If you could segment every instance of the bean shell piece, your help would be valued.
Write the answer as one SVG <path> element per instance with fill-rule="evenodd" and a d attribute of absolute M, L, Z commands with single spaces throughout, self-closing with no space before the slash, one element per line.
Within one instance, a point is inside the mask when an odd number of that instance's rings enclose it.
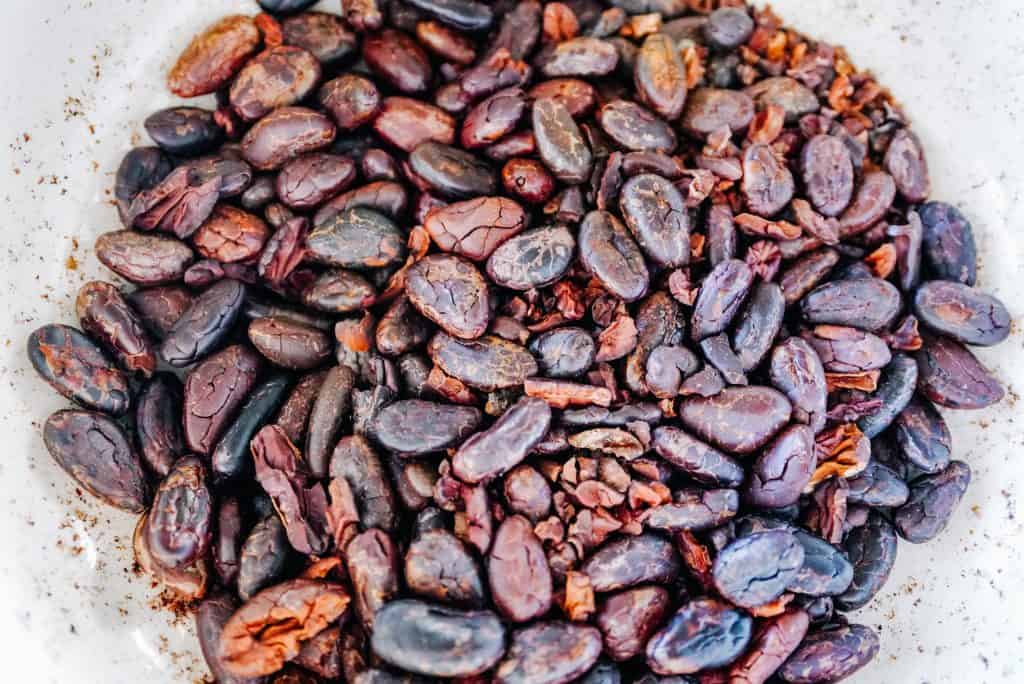
<path fill-rule="evenodd" d="M 158 228 L 182 238 L 192 235 L 210 215 L 219 199 L 234 197 L 247 189 L 252 181 L 252 171 L 249 165 L 236 156 L 209 156 L 182 163 L 162 181 L 151 189 L 139 192 L 132 202 L 129 212 L 130 224 L 143 230 L 152 230 Z"/>
<path fill-rule="evenodd" d="M 737 606 L 753 608 L 769 603 L 781 596 L 803 566 L 805 555 L 803 547 L 791 532 L 783 530 L 771 530 L 752 534 L 735 540 L 722 550 L 716 558 L 713 569 L 714 583 L 721 595 Z"/>
<path fill-rule="evenodd" d="M 646 533 L 639 536 L 613 539 L 599 548 L 581 565 L 581 571 L 589 577 L 595 592 L 611 592 L 647 583 L 664 584 L 673 582 L 681 570 L 681 560 L 672 542 L 661 536 L 653 533 Z"/>
<path fill-rule="evenodd" d="M 891 351 L 885 341 L 876 335 L 853 328 L 838 326 L 817 326 L 812 333 L 803 336 L 815 350 L 827 371 L 835 373 L 859 373 L 884 368 L 892 359 Z"/>
<path fill-rule="evenodd" d="M 555 282 L 565 274 L 572 262 L 576 247 L 576 240 L 565 224 L 550 224 L 528 230 L 510 238 L 493 251 L 486 264 L 488 276 L 497 284 L 503 287 L 519 291 L 545 287 Z"/>
<path fill-rule="evenodd" d="M 754 622 L 750 616 L 720 601 L 712 599 L 699 599 L 683 605 L 665 627 L 652 637 L 646 647 L 646 663 L 653 671 L 661 675 L 678 675 L 695 673 L 728 665 L 733 662 L 743 653 L 751 639 Z"/>
<path fill-rule="evenodd" d="M 489 611 L 467 611 L 433 605 L 424 601 L 403 599 L 387 603 L 377 614 L 371 639 L 373 653 L 386 662 L 405 671 L 432 677 L 464 677 L 480 674 L 495 666 L 505 653 L 505 629 L 497 615 Z"/>
<path fill-rule="evenodd" d="M 844 543 L 844 549 L 853 567 L 853 578 L 849 588 L 836 598 L 836 604 L 841 610 L 850 611 L 856 610 L 868 604 L 871 600 L 886 583 L 897 558 L 898 542 L 895 527 L 880 513 L 870 513 L 867 523 L 851 531 Z"/>
<path fill-rule="evenodd" d="M 324 581 L 298 578 L 264 589 L 238 609 L 225 624 L 221 636 L 220 656 L 227 672 L 242 677 L 257 677 L 275 673 L 299 653 L 302 644 L 314 637 L 344 615 L 351 598 L 341 585 Z"/>
<path fill-rule="evenodd" d="M 470 484 L 476 484 L 494 479 L 519 464 L 546 435 L 551 421 L 551 410 L 546 402 L 539 398 L 524 397 L 511 407 L 488 429 L 472 436 L 463 443 L 452 458 L 453 473 L 461 480 Z"/>
<path fill-rule="evenodd" d="M 792 406 L 782 393 L 767 387 L 752 386 L 748 387 L 729 387 L 711 397 L 691 397 L 682 401 L 678 409 L 681 422 L 699 437 L 724 450 L 738 454 L 751 453 L 763 446 L 784 426 L 788 423 L 792 412 Z"/>
<path fill-rule="evenodd" d="M 587 672 L 595 664 L 601 653 L 601 633 L 593 626 L 564 622 L 541 622 L 514 632 L 505 658 L 498 664 L 494 680 L 498 684 L 564 684 L 575 680 Z"/>
<path fill-rule="evenodd" d="M 777 673 L 788 684 L 823 684 L 844 679 L 863 667 L 877 655 L 880 645 L 878 636 L 868 627 L 854 624 L 832 628 L 810 634 Z"/>
<path fill-rule="evenodd" d="M 906 503 L 895 511 L 893 519 L 897 531 L 901 537 L 912 543 L 918 544 L 928 542 L 940 534 L 945 529 L 967 490 L 972 475 L 970 467 L 961 461 L 952 461 L 945 469 L 935 474 L 924 476 L 910 483 L 910 495 Z"/>
<path fill-rule="evenodd" d="M 164 180 L 173 169 L 173 165 L 168 156 L 159 147 L 135 147 L 124 156 L 116 172 L 114 187 L 114 195 L 120 219 L 126 227 L 130 227 L 132 222 L 130 214 L 131 205 L 136 196 L 146 190 L 150 190 Z"/>
<path fill-rule="evenodd" d="M 420 313 L 454 337 L 471 340 L 480 337 L 486 330 L 490 322 L 489 289 L 486 281 L 475 267 L 468 261 L 452 255 L 434 254 L 421 259 L 408 270 L 406 280 L 406 294 Z"/>
<path fill-rule="evenodd" d="M 997 298 L 960 283 L 945 281 L 931 281 L 922 284 L 914 294 L 913 306 L 915 315 L 932 330 L 964 344 L 983 346 L 999 344 L 1009 335 L 1011 323 L 1010 315 L 1003 304 Z"/>
<path fill-rule="evenodd" d="M 65 325 L 51 324 L 35 330 L 28 338 L 27 353 L 29 360 L 39 376 L 61 395 L 85 407 L 118 416 L 128 411 L 131 401 L 131 392 L 127 376 L 85 335 L 76 329 Z"/>
<path fill-rule="evenodd" d="M 43 440 L 52 458 L 84 489 L 107 504 L 132 513 L 140 513 L 145 510 L 149 497 L 149 486 L 139 458 L 124 432 L 118 424 L 103 414 L 77 410 L 63 410 L 50 415 L 43 428 Z"/>

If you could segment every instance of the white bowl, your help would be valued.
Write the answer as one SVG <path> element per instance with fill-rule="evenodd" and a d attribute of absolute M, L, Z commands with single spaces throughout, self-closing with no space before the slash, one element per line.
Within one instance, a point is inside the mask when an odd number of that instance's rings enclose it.
<path fill-rule="evenodd" d="M 81 496 L 44 450 L 38 431 L 47 414 L 65 404 L 29 370 L 24 353 L 25 337 L 37 326 L 50 321 L 74 322 L 73 294 L 88 278 L 109 278 L 90 251 L 96 235 L 119 225 L 110 201 L 115 168 L 125 151 L 146 139 L 141 123 L 146 114 L 173 101 L 162 85 L 169 64 L 196 31 L 224 13 L 257 11 L 253 0 L 8 0 L 0 4 L 0 25 L 6 28 L 0 63 L 0 298 L 2 372 L 0 432 L 7 446 L 0 463 L 0 671 L 8 681 L 127 683 L 191 682 L 206 675 L 189 619 L 157 611 L 157 591 L 132 569 L 130 538 L 134 519 Z M 921 0 L 775 0 L 776 9 L 788 23 L 816 37 L 846 46 L 856 64 L 874 70 L 903 102 L 927 148 L 936 197 L 959 205 L 973 221 L 981 255 L 980 285 L 1005 300 L 1016 320 L 1024 313 L 1024 255 L 1019 203 L 1024 193 L 1024 43 L 1024 16 L 1015 0 L 925 2 Z M 1003 346 L 978 353 L 1008 385 L 1008 400 L 986 412 L 948 412 L 957 456 L 971 463 L 975 480 L 949 528 L 928 546 L 900 543 L 898 564 L 887 586 L 870 608 L 851 616 L 879 630 L 883 648 L 875 663 L 848 681 L 863 684 L 1024 682 L 1024 549 L 1016 506 L 1024 471 L 1024 429 L 1015 391 L 1024 384 L 1024 338 L 1018 328 Z M 338 0 L 322 4 L 337 12 Z"/>

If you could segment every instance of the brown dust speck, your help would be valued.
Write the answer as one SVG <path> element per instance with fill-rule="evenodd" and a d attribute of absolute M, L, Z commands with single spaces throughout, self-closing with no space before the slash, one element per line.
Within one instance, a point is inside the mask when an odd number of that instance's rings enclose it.
<path fill-rule="evenodd" d="M 64 110 L 65 120 L 67 121 L 84 115 L 84 106 L 81 100 L 76 97 L 68 96 L 64 103 Z"/>

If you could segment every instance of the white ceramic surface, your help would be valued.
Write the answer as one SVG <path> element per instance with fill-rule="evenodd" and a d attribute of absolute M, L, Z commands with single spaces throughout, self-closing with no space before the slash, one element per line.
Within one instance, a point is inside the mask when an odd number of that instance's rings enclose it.
<path fill-rule="evenodd" d="M 194 31 L 226 12 L 256 12 L 252 0 L 4 0 L 0 5 L 0 57 L 0 432 L 5 446 L 0 461 L 0 674 L 8 681 L 164 684 L 197 680 L 204 675 L 189 620 L 154 611 L 158 596 L 147 580 L 133 573 L 130 551 L 131 517 L 83 499 L 43 449 L 38 429 L 49 412 L 64 405 L 28 368 L 23 351 L 27 333 L 45 321 L 73 322 L 73 295 L 83 281 L 105 274 L 89 251 L 96 235 L 119 225 L 110 201 L 114 171 L 123 152 L 146 137 L 140 124 L 146 113 L 172 102 L 161 86 L 169 63 Z M 1024 16 L 1016 0 L 775 0 L 780 14 L 806 33 L 847 46 L 856 64 L 875 70 L 904 103 L 928 151 L 936 197 L 958 204 L 973 221 L 982 255 L 981 284 L 1005 300 L 1018 322 L 1024 311 L 1024 251 L 1018 209 L 1024 187 L 1024 123 L 1019 120 L 1024 92 Z M 988 412 L 949 414 L 957 455 L 972 465 L 976 479 L 949 529 L 931 544 L 919 547 L 901 542 L 897 570 L 872 607 L 854 616 L 882 633 L 882 652 L 873 665 L 848 681 L 858 684 L 986 684 L 1024 681 L 1024 574 L 1017 503 L 1024 477 L 1024 434 L 1016 391 L 1024 386 L 1024 338 L 1019 327 L 1003 347 L 978 353 L 1008 383 L 1008 400 Z M 334 12 L 339 0 L 323 3 Z"/>

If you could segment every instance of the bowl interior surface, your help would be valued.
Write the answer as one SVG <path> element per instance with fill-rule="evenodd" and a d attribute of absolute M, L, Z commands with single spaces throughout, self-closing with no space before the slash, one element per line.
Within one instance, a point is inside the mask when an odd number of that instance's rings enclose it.
<path fill-rule="evenodd" d="M 113 280 L 90 251 L 97 234 L 120 227 L 111 199 L 114 174 L 121 157 L 132 145 L 149 144 L 141 123 L 149 112 L 176 102 L 163 86 L 167 69 L 195 32 L 223 14 L 257 12 L 254 0 L 8 0 L 0 4 L 0 25 L 8 26 L 0 62 L 0 205 L 4 221 L 0 234 L 0 407 L 0 431 L 6 446 L 0 465 L 0 630 L 5 674 L 13 680 L 44 682 L 196 682 L 208 674 L 198 654 L 190 616 L 161 611 L 159 589 L 133 570 L 131 547 L 132 517 L 94 502 L 80 492 L 47 454 L 38 432 L 47 415 L 65 404 L 30 370 L 23 350 L 28 333 L 46 322 L 74 323 L 74 293 L 91 278 Z M 775 10 L 791 25 L 813 37 L 846 46 L 855 64 L 874 71 L 904 105 L 928 153 L 935 198 L 957 204 L 973 222 L 981 256 L 980 286 L 1003 299 L 1018 322 L 1024 313 L 1024 247 L 1018 209 L 1024 190 L 1024 127 L 1018 119 L 1024 93 L 1024 13 L 1011 1 L 925 3 L 919 0 L 843 0 L 839 2 L 774 1 Z M 957 457 L 971 464 L 975 480 L 949 528 L 929 545 L 900 544 L 898 564 L 887 586 L 869 607 L 851 617 L 879 630 L 883 649 L 873 664 L 848 681 L 862 684 L 1024 681 L 1024 546 L 1016 506 L 1024 476 L 1024 426 L 1016 392 L 1024 385 L 1024 340 L 1019 323 L 1005 345 L 977 353 L 1008 386 L 1007 400 L 986 412 L 948 412 Z M 337 12 L 338 0 L 319 6 Z"/>

